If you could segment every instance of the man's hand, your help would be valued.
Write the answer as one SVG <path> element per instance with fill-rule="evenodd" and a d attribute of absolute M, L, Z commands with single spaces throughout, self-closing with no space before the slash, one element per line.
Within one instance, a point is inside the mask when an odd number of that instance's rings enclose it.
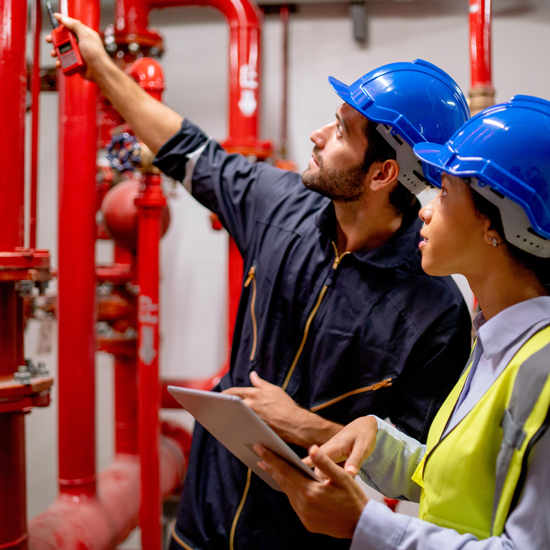
<path fill-rule="evenodd" d="M 346 426 L 337 434 L 321 447 L 324 454 L 333 461 L 337 463 L 345 462 L 344 469 L 351 475 L 356 477 L 362 464 L 373 452 L 376 444 L 376 436 L 378 428 L 376 418 L 372 416 L 367 416 L 356 419 Z M 311 468 L 314 464 L 307 456 L 303 461 Z M 318 475 L 322 474 L 316 471 Z"/>
<path fill-rule="evenodd" d="M 183 117 L 145 92 L 135 81 L 115 64 L 105 50 L 99 34 L 79 21 L 57 13 L 55 17 L 64 25 L 75 33 L 78 39 L 81 54 L 87 66 L 84 78 L 94 81 L 112 105 L 147 146 L 155 156 L 162 145 L 178 132 L 183 121 Z M 50 43 L 53 39 L 49 34 L 45 39 Z M 51 55 L 56 56 L 55 49 Z M 55 65 L 60 66 L 59 60 Z"/>
<path fill-rule="evenodd" d="M 94 76 L 96 75 L 102 64 L 112 62 L 106 52 L 102 41 L 98 33 L 83 24 L 78 20 L 56 13 L 55 16 L 61 24 L 74 32 L 78 39 L 78 44 L 82 57 L 86 63 L 87 67 L 84 76 L 87 80 L 94 80 Z M 47 42 L 52 43 L 52 36 L 50 34 L 45 37 Z M 54 48 L 50 54 L 53 58 L 58 56 Z M 58 59 L 55 64 L 57 68 L 62 67 Z"/>
<path fill-rule="evenodd" d="M 268 472 L 277 482 L 289 499 L 290 503 L 304 525 L 309 531 L 324 534 L 334 537 L 351 539 L 361 515 L 369 500 L 361 488 L 345 470 L 335 464 L 316 446 L 310 448 L 308 457 L 325 481 L 319 482 L 312 480 L 278 456 L 258 444 L 254 448 L 264 461 L 257 464 Z"/>
<path fill-rule="evenodd" d="M 251 372 L 250 377 L 252 387 L 233 387 L 223 392 L 241 397 L 246 405 L 250 407 L 286 442 L 296 444 L 306 448 L 313 444 L 321 444 L 327 441 L 341 429 L 340 425 L 328 421 L 317 415 L 298 406 L 290 396 L 280 387 L 264 380 L 255 372 Z"/>

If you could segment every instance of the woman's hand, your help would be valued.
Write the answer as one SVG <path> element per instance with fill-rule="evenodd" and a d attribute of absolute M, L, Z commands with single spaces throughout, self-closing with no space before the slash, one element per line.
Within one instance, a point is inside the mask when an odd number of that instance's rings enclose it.
<path fill-rule="evenodd" d="M 258 445 L 254 448 L 264 461 L 257 463 L 274 478 L 287 496 L 293 508 L 306 528 L 310 531 L 335 537 L 351 539 L 361 515 L 368 501 L 366 494 L 350 475 L 343 469 L 334 463 L 315 445 L 309 449 L 309 459 L 316 469 L 325 480 L 320 482 L 311 479 L 267 449 Z"/>
<path fill-rule="evenodd" d="M 344 469 L 351 475 L 356 477 L 362 464 L 373 452 L 376 444 L 377 424 L 376 418 L 372 416 L 367 416 L 356 419 L 346 426 L 337 434 L 320 448 L 325 455 L 336 463 L 340 463 L 344 462 Z M 307 457 L 303 461 L 311 467 L 315 464 Z M 323 475 L 316 470 L 317 475 Z"/>

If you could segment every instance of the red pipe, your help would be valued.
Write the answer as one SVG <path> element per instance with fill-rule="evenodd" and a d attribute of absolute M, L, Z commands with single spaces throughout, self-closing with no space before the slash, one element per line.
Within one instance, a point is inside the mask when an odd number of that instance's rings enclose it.
<path fill-rule="evenodd" d="M 271 144 L 267 142 L 258 142 L 259 129 L 258 116 L 260 109 L 260 21 L 261 15 L 255 3 L 250 0 L 117 0 L 115 15 L 115 26 L 117 34 L 132 35 L 146 34 L 149 11 L 153 9 L 183 6 L 208 6 L 216 8 L 226 16 L 230 25 L 229 70 L 230 89 L 229 104 L 229 136 L 224 146 L 232 150 L 261 157 L 269 156 L 271 152 Z"/>
<path fill-rule="evenodd" d="M 23 331 L 23 327 L 18 325 L 16 321 L 19 317 L 18 313 L 18 309 L 22 309 L 21 299 L 15 290 L 15 283 L 2 283 L 0 285 L 0 310 L 2 314 L 0 336 L 0 377 L 7 377 L 12 376 L 17 370 L 19 364 L 18 333 Z"/>
<path fill-rule="evenodd" d="M 491 35 L 490 31 L 492 14 L 491 11 L 491 0 L 470 0 L 470 43 L 471 65 L 471 81 L 472 87 L 481 86 L 490 86 L 492 81 L 491 74 Z"/>
<path fill-rule="evenodd" d="M 0 251 L 12 251 L 17 247 L 24 247 L 24 174 L 25 152 L 24 146 L 27 78 L 26 59 L 27 2 L 19 0 L 0 0 L 0 81 L 2 85 L 2 100 L 0 104 L 0 162 L 3 183 L 0 187 L 0 220 L 2 220 L 2 231 L 0 231 Z"/>
<path fill-rule="evenodd" d="M 30 186 L 30 209 L 29 232 L 29 248 L 36 249 L 37 204 L 38 159 L 39 104 L 40 82 L 40 68 L 39 64 L 40 54 L 40 40 L 42 17 L 41 4 L 41 0 L 35 0 L 32 7 L 32 17 L 33 51 L 32 78 L 31 82 L 32 104 L 31 143 L 31 163 Z"/>
<path fill-rule="evenodd" d="M 126 357 L 116 354 L 114 371 L 115 377 L 115 453 L 138 454 L 138 385 L 136 365 L 136 356 Z"/>
<path fill-rule="evenodd" d="M 495 92 L 492 85 L 491 64 L 491 38 L 492 0 L 469 0 L 470 40 L 471 76 L 470 105 L 472 115 L 487 107 L 491 106 L 494 102 Z"/>
<path fill-rule="evenodd" d="M 0 503 L 2 503 L 2 512 L 0 516 L 0 549 L 27 550 L 28 546 L 27 541 L 26 507 L 25 450 L 24 414 L 20 412 L 0 414 L 0 481 Z"/>
<path fill-rule="evenodd" d="M 16 0 L 0 0 L 0 80 L 3 86 L 3 96 L 0 105 L 0 160 L 2 167 L 2 181 L 0 185 L 0 218 L 2 225 L 0 236 L 0 252 L 11 252 L 24 245 L 24 159 L 26 76 L 25 50 L 26 46 L 27 3 Z M 24 418 L 19 406 L 15 405 L 17 410 L 0 411 L 0 535 L 0 548 L 23 550 L 28 549 L 27 540 Z M 10 385 L 23 354 L 22 343 L 23 328 L 22 321 L 22 301 L 15 289 L 15 283 L 3 277 L 0 283 L 0 390 L 4 390 L 0 400 L 9 406 L 10 401 L 19 397 L 17 388 L 13 397 L 4 397 L 6 390 L 9 394 L 11 389 L 3 387 L 5 381 Z"/>
<path fill-rule="evenodd" d="M 98 475 L 98 496 L 87 499 L 76 500 L 67 494 L 61 494 L 48 510 L 32 519 L 29 524 L 29 542 L 31 550 L 73 550 L 78 549 L 111 550 L 126 539 L 129 534 L 138 524 L 138 516 L 140 500 L 140 471 L 139 456 L 121 454 L 116 456 L 112 464 Z M 162 444 L 160 451 L 160 476 L 159 481 L 160 491 L 163 496 L 173 493 L 181 485 L 184 468 L 183 454 L 179 446 L 167 442 Z M 142 546 L 145 550 L 150 547 Z"/>
<path fill-rule="evenodd" d="M 95 443 L 95 375 L 94 371 L 95 337 L 95 267 L 96 143 L 96 114 L 97 86 L 78 75 L 66 77 L 58 72 L 60 105 L 59 190 L 59 293 L 58 308 L 59 332 L 59 481 L 61 493 L 73 495 L 76 499 L 92 497 L 96 492 Z M 99 0 L 67 0 L 68 14 L 94 29 L 99 26 Z"/>
<path fill-rule="evenodd" d="M 160 434 L 159 414 L 160 404 L 159 369 L 158 363 L 159 347 L 159 246 L 161 235 L 161 220 L 166 203 L 161 186 L 161 176 L 157 174 L 144 174 L 141 191 L 135 202 L 138 209 L 138 234 L 137 269 L 140 292 L 138 300 L 138 329 L 139 347 L 138 354 L 139 392 L 139 444 L 141 460 L 141 495 L 140 524 L 142 532 L 142 547 L 151 550 L 161 550 L 161 497 L 159 483 L 159 456 L 158 445 Z"/>

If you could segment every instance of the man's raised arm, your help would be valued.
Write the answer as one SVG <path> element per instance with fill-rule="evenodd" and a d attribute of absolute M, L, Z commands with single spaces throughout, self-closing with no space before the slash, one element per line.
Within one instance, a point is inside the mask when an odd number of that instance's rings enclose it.
<path fill-rule="evenodd" d="M 183 117 L 145 92 L 134 80 L 118 67 L 114 63 L 105 50 L 100 35 L 77 20 L 58 14 L 54 14 L 60 22 L 75 33 L 79 42 L 79 47 L 83 58 L 87 64 L 85 78 L 95 82 L 117 111 L 126 121 L 143 142 L 156 154 L 162 145 L 180 129 Z M 46 40 L 51 43 L 51 36 L 47 36 Z M 56 56 L 55 50 L 52 50 L 52 57 Z"/>

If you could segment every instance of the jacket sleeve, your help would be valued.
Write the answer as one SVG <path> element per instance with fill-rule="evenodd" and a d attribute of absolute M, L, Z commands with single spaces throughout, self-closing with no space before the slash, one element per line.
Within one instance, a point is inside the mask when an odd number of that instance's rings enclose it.
<path fill-rule="evenodd" d="M 408 353 L 402 374 L 394 384 L 390 418 L 391 422 L 406 433 L 425 443 L 431 423 L 435 415 L 458 380 L 466 364 L 471 346 L 471 320 L 465 304 L 457 301 L 440 315 L 417 339 Z"/>
<path fill-rule="evenodd" d="M 255 221 L 277 206 L 296 189 L 300 179 L 299 175 L 275 168 L 263 162 L 253 163 L 240 154 L 229 154 L 214 140 L 209 139 L 200 129 L 188 120 L 184 120 L 180 130 L 159 151 L 155 160 L 155 165 L 166 174 L 174 179 L 184 182 L 184 185 L 199 202 L 218 216 L 221 222 L 235 240 L 241 252 L 245 253 L 254 235 Z"/>

